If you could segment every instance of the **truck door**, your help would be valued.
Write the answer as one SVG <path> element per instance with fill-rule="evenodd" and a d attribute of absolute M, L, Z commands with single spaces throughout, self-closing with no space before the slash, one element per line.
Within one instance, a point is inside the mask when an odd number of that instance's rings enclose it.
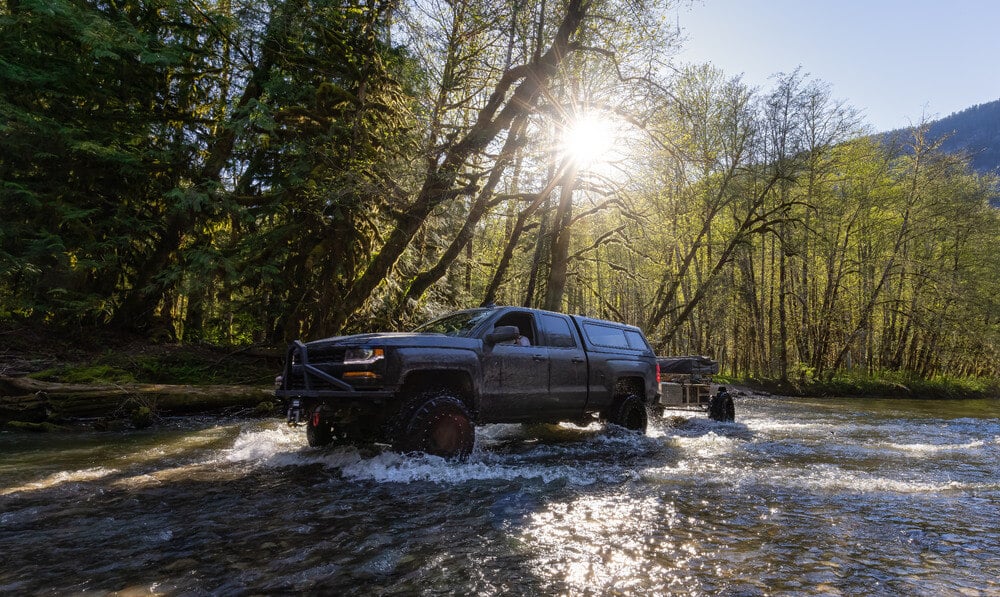
<path fill-rule="evenodd" d="M 548 348 L 549 360 L 549 394 L 544 401 L 547 409 L 558 414 L 560 418 L 574 418 L 582 415 L 588 398 L 587 376 L 588 366 L 586 354 L 576 335 L 572 330 L 571 323 L 567 317 L 551 314 L 541 313 L 538 318 L 544 342 Z"/>
<path fill-rule="evenodd" d="M 489 390 L 493 397 L 490 404 L 483 404 L 482 413 L 485 420 L 491 422 L 512 422 L 536 420 L 540 412 L 539 408 L 548 393 L 549 383 L 549 352 L 546 346 L 539 345 L 539 335 L 534 318 L 530 312 L 509 312 L 495 322 L 494 327 L 510 325 L 518 326 L 522 337 L 520 341 L 498 344 L 493 347 L 488 362 L 493 371 L 488 373 L 494 379 L 498 379 L 500 387 Z"/>

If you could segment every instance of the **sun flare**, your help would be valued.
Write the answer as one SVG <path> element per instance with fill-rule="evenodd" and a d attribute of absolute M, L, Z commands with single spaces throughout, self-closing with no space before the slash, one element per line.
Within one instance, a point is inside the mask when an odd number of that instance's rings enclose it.
<path fill-rule="evenodd" d="M 607 159 L 614 146 L 616 134 L 612 123 L 608 120 L 595 115 L 585 115 L 568 125 L 564 132 L 563 143 L 564 154 L 580 168 L 588 168 Z"/>

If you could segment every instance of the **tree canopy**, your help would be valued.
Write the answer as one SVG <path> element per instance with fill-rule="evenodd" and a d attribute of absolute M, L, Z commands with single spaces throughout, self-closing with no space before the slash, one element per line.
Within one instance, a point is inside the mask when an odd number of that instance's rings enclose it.
<path fill-rule="evenodd" d="M 6 0 L 0 20 L 0 315 L 80 326 L 117 326 L 176 341 L 243 344 L 409 326 L 443 311 L 497 301 L 617 319 L 642 326 L 661 354 L 712 354 L 731 373 L 787 379 L 849 370 L 999 376 L 1000 364 L 1000 216 L 989 205 L 997 180 L 971 170 L 968 158 L 944 151 L 925 124 L 889 139 L 869 136 L 856 110 L 835 99 L 830 88 L 800 72 L 778 74 L 772 89 L 757 89 L 708 65 L 678 65 L 670 60 L 681 39 L 670 18 L 671 0 L 565 0 L 560 2 L 257 0 Z"/>

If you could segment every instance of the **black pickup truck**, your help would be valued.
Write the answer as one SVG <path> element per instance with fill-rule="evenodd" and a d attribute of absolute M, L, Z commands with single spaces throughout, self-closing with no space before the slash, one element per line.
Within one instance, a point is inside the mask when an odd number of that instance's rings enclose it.
<path fill-rule="evenodd" d="M 475 425 L 491 423 L 589 423 L 598 419 L 644 433 L 647 425 L 647 407 L 656 401 L 659 377 L 656 357 L 641 331 L 635 327 L 597 319 L 515 307 L 487 307 L 456 312 L 423 324 L 411 333 L 379 333 L 337 337 L 305 343 L 296 340 L 289 348 L 283 373 L 276 381 L 276 396 L 286 402 L 289 424 L 305 423 L 309 446 L 320 446 L 335 442 L 384 442 L 401 452 L 418 451 L 448 457 L 465 457 L 474 447 Z"/>

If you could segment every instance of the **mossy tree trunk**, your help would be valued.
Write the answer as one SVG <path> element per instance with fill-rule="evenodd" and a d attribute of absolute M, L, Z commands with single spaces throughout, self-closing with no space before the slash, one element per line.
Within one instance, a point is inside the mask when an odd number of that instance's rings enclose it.
<path fill-rule="evenodd" d="M 12 421 L 40 422 L 83 418 L 128 417 L 133 410 L 145 407 L 158 414 L 186 414 L 235 407 L 255 407 L 273 397 L 268 389 L 257 387 L 216 385 L 206 386 L 147 384 L 134 383 L 117 385 L 73 384 L 44 382 L 28 378 L 15 378 L 0 376 L 0 425 Z"/>

